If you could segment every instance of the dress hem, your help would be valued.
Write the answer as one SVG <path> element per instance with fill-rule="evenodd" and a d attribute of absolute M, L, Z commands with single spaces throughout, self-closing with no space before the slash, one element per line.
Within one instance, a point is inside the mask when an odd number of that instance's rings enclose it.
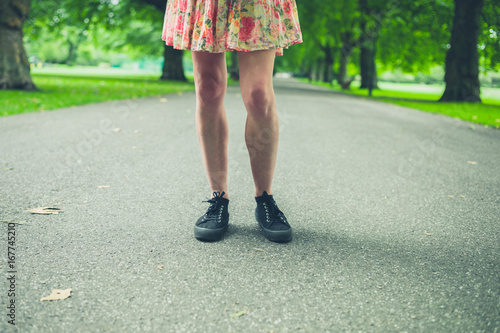
<path fill-rule="evenodd" d="M 298 40 L 292 41 L 283 45 L 277 46 L 273 46 L 265 48 L 250 49 L 238 48 L 237 47 L 233 48 L 225 47 L 227 48 L 215 51 L 211 51 L 197 47 L 192 47 L 190 46 L 184 47 L 180 45 L 176 45 L 175 43 L 169 43 L 164 40 L 166 45 L 171 46 L 176 50 L 193 51 L 198 52 L 221 53 L 237 51 L 242 52 L 265 51 L 276 49 L 276 56 L 283 56 L 283 49 L 287 49 L 291 46 L 296 44 L 303 43 L 302 39 Z"/>

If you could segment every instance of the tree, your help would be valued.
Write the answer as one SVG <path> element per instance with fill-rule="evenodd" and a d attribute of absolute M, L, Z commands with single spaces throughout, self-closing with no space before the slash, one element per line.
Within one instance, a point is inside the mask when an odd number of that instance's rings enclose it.
<path fill-rule="evenodd" d="M 172 46 L 164 45 L 164 61 L 162 69 L 162 75 L 159 80 L 166 80 L 187 81 L 187 80 L 184 74 L 183 65 L 183 51 L 174 49 Z"/>
<path fill-rule="evenodd" d="M 161 80 L 168 80 L 187 81 L 187 80 L 184 74 L 182 59 L 183 59 L 183 50 L 177 50 L 170 46 L 164 45 L 164 64 L 163 64 Z M 137 2 L 144 4 L 148 4 L 152 6 L 158 10 L 162 13 L 164 13 L 166 8 L 166 0 L 132 0 L 132 3 Z"/>
<path fill-rule="evenodd" d="M 303 67 L 310 80 L 320 80 L 328 83 L 332 83 L 334 76 L 334 70 L 335 57 L 340 47 L 340 41 L 338 31 L 334 28 L 339 25 L 337 8 L 339 3 L 335 1 L 311 0 L 302 2 L 298 2 L 299 12 L 303 37 L 308 44 L 306 49 L 303 53 L 295 52 L 295 54 L 301 54 L 304 61 Z"/>
<path fill-rule="evenodd" d="M 347 78 L 347 66 L 354 49 L 359 38 L 359 11 L 357 11 L 357 5 L 355 1 L 347 0 L 342 0 L 340 9 L 338 13 L 340 14 L 340 24 L 338 28 L 340 36 L 341 44 L 339 63 L 337 78 L 337 82 L 346 88 L 348 87 L 347 82 L 351 83 Z"/>
<path fill-rule="evenodd" d="M 378 88 L 377 83 L 377 74 L 376 63 L 377 45 L 379 34 L 383 20 L 387 18 L 393 6 L 392 1 L 370 0 L 358 0 L 359 9 L 361 18 L 360 25 L 361 34 L 359 43 L 360 49 L 360 63 L 361 83 L 360 88 L 368 88 L 371 95 L 371 90 Z"/>
<path fill-rule="evenodd" d="M 159 50 L 163 49 L 164 63 L 160 80 L 174 80 L 187 81 L 183 71 L 182 56 L 183 52 L 167 46 L 160 40 L 163 14 L 165 10 L 165 0 L 124 0 L 120 1 L 104 0 L 89 0 L 84 2 L 79 0 L 39 0 L 33 4 L 33 13 L 29 23 L 30 33 L 35 38 L 38 32 L 48 31 L 63 37 L 68 48 L 67 57 L 64 61 L 70 65 L 74 62 L 79 44 L 86 39 L 87 34 L 92 30 L 97 39 L 101 39 L 98 43 L 101 48 L 116 49 L 130 49 L 129 45 L 148 54 L 160 54 Z M 120 36 L 118 43 L 116 36 Z"/>
<path fill-rule="evenodd" d="M 32 90 L 36 89 L 30 75 L 30 67 L 23 43 L 23 25 L 29 13 L 30 7 L 30 0 L 2 0 L 0 3 L 0 89 L 17 89 Z"/>
<path fill-rule="evenodd" d="M 446 47 L 450 37 L 449 27 L 453 19 L 453 10 L 452 1 L 421 0 L 402 3 L 391 12 L 391 19 L 382 26 L 380 33 L 378 45 L 378 54 L 377 61 L 387 69 L 399 69 L 407 73 L 427 72 L 431 66 L 444 64 Z"/>
<path fill-rule="evenodd" d="M 478 41 L 480 29 L 481 12 L 484 4 L 484 0 L 455 0 L 455 13 L 451 35 L 450 46 L 446 58 L 446 72 L 445 76 L 446 88 L 444 94 L 439 101 L 463 101 L 480 102 L 479 63 Z"/>

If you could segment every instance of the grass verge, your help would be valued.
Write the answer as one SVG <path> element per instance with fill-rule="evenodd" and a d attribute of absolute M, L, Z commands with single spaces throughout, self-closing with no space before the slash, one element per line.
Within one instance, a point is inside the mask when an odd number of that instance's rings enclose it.
<path fill-rule="evenodd" d="M 190 82 L 159 81 L 158 76 L 146 75 L 139 76 L 135 75 L 106 76 L 84 75 L 74 76 L 47 74 L 31 74 L 34 82 L 41 91 L 0 90 L 0 116 L 4 116 L 22 113 L 49 110 L 72 106 L 112 100 L 128 99 L 141 97 L 162 95 L 172 93 L 194 90 L 194 83 Z"/>
<path fill-rule="evenodd" d="M 433 113 L 437 113 L 457 118 L 489 127 L 500 128 L 500 89 L 490 88 L 486 90 L 486 96 L 482 98 L 483 103 L 459 103 L 437 102 L 441 96 L 441 87 L 426 87 L 420 88 L 419 85 L 380 83 L 381 89 L 373 90 L 373 96 L 369 97 L 366 89 L 360 89 L 356 86 L 351 86 L 351 90 L 342 90 L 339 85 L 330 85 L 326 83 L 314 81 L 311 84 L 322 86 L 343 93 L 361 96 L 372 99 L 395 104 L 420 110 Z M 310 82 L 306 79 L 298 79 L 304 82 Z"/>

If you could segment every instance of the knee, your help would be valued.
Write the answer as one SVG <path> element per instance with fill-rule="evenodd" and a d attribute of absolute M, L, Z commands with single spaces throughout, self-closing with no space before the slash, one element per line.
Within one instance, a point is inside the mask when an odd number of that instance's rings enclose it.
<path fill-rule="evenodd" d="M 196 83 L 196 91 L 197 97 L 199 101 L 202 105 L 208 105 L 213 106 L 217 104 L 222 103 L 224 98 L 226 87 L 226 83 L 221 75 L 217 75 L 212 73 L 201 74 Z"/>
<path fill-rule="evenodd" d="M 263 85 L 254 85 L 243 97 L 244 103 L 246 107 L 249 114 L 256 117 L 266 117 L 270 111 L 271 107 L 274 102 L 274 95 L 272 89 L 267 88 Z"/>

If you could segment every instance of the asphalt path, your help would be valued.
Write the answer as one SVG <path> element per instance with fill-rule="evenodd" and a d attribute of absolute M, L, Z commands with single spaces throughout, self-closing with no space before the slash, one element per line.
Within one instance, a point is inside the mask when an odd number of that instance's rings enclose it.
<path fill-rule="evenodd" d="M 328 91 L 291 80 L 276 80 L 275 87 L 281 129 L 277 167 L 273 188 L 276 201 L 294 228 L 294 240 L 286 245 L 269 242 L 263 237 L 254 218 L 254 189 L 244 137 L 245 111 L 238 87 L 229 87 L 226 104 L 230 130 L 229 161 L 230 228 L 222 242 L 199 242 L 193 236 L 193 224 L 206 209 L 209 189 L 202 165 L 194 122 L 195 98 L 192 92 L 117 102 L 110 102 L 0 118 L 0 220 L 26 223 L 15 224 L 14 297 L 7 296 L 11 285 L 8 258 L 8 222 L 0 222 L 1 307 L 0 332 L 43 332 L 335 332 L 339 331 L 412 332 L 500 332 L 500 131 L 441 116 Z M 41 301 L 52 289 L 72 289 L 71 296 L 65 300 Z M 31 215 L 26 209 L 49 206 L 62 209 L 59 215 Z M 11 298 L 15 301 L 15 327 L 8 323 Z"/>

